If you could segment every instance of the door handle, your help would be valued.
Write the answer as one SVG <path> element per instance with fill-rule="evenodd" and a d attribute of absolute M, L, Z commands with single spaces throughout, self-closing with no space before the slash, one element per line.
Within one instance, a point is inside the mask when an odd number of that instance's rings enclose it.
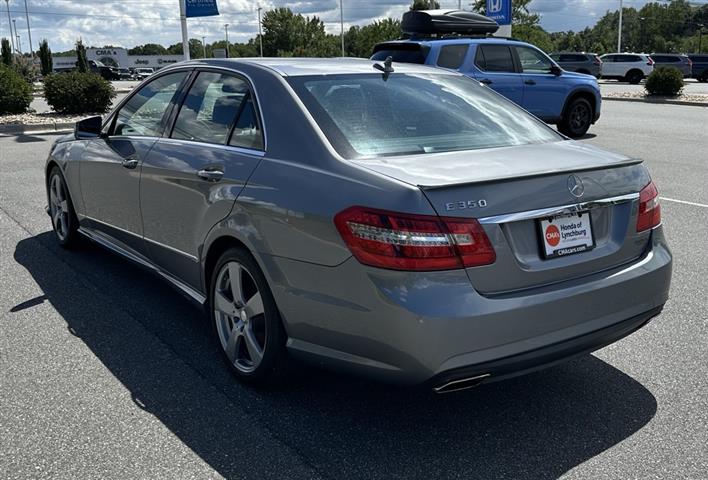
<path fill-rule="evenodd" d="M 135 157 L 128 157 L 122 161 L 122 166 L 125 168 L 129 169 L 133 169 L 137 167 L 139 163 L 139 160 Z"/>
<path fill-rule="evenodd" d="M 532 79 L 528 79 L 523 82 L 527 85 L 534 85 L 537 83 Z"/>
<path fill-rule="evenodd" d="M 484 78 L 486 79 L 480 79 L 480 83 L 487 85 L 489 85 L 493 83 L 492 80 Z"/>
<path fill-rule="evenodd" d="M 202 169 L 197 172 L 197 175 L 201 178 L 208 181 L 215 182 L 219 181 L 223 177 L 224 173 L 223 171 L 215 169 Z"/>

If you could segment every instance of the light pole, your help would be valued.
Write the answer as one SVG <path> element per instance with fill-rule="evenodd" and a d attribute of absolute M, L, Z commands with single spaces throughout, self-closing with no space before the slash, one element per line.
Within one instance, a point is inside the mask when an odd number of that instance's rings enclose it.
<path fill-rule="evenodd" d="M 342 57 L 345 57 L 344 35 L 343 14 L 343 0 L 340 0 L 340 31 L 341 47 L 341 51 Z"/>
<path fill-rule="evenodd" d="M 622 34 L 622 30 L 623 8 L 623 0 L 620 0 L 619 13 L 618 35 L 617 48 L 617 52 L 621 54 Z"/>
<path fill-rule="evenodd" d="M 262 28 L 261 13 L 262 7 L 258 6 L 257 10 L 258 14 L 258 34 L 259 38 L 260 54 L 261 59 L 263 56 L 263 45 L 262 32 Z"/>
<path fill-rule="evenodd" d="M 30 55 L 33 59 L 34 56 L 32 42 L 30 24 L 28 11 L 27 0 L 24 0 L 26 17 L 28 34 Z"/>
<path fill-rule="evenodd" d="M 18 33 L 16 23 L 16 19 L 11 20 L 13 23 L 16 41 L 16 53 L 20 54 L 21 55 L 22 54 L 20 44 L 20 37 Z"/>
<path fill-rule="evenodd" d="M 644 35 L 645 29 L 645 23 L 646 17 L 639 17 L 641 29 L 640 30 L 640 38 L 641 50 L 644 51 L 645 45 Z"/>
<path fill-rule="evenodd" d="M 226 58 L 229 58 L 229 44 L 228 31 L 229 23 L 225 24 L 225 31 L 226 49 Z"/>
<path fill-rule="evenodd" d="M 180 22 L 182 38 L 183 53 L 183 57 L 185 61 L 190 60 L 190 55 L 188 33 L 187 25 L 186 6 L 186 0 L 179 0 L 180 16 Z"/>
<path fill-rule="evenodd" d="M 206 58 L 207 56 L 206 51 L 205 36 L 200 37 L 202 38 L 203 54 L 203 58 Z"/>
<path fill-rule="evenodd" d="M 701 54 L 702 52 L 702 30 L 704 26 L 704 24 L 698 24 L 699 30 L 699 36 L 698 53 Z"/>
<path fill-rule="evenodd" d="M 5 0 L 6 2 L 7 13 L 8 19 L 8 23 L 10 30 L 10 40 L 12 45 L 11 51 L 15 53 L 15 46 L 13 30 L 12 25 L 12 21 L 9 8 L 9 0 Z"/>

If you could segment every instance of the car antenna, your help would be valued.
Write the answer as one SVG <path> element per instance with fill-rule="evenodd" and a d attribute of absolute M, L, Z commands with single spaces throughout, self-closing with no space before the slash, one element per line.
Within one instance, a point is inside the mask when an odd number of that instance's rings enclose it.
<path fill-rule="evenodd" d="M 374 68 L 383 72 L 382 78 L 385 82 L 393 71 L 394 73 L 394 69 L 392 66 L 393 56 L 388 56 L 385 60 L 383 66 L 377 62 L 373 66 Z"/>

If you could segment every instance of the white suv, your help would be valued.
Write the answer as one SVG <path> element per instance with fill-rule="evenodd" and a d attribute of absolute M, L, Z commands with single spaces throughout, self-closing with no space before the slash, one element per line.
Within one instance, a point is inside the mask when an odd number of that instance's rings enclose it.
<path fill-rule="evenodd" d="M 633 84 L 639 84 L 641 80 L 652 72 L 654 67 L 654 62 L 649 55 L 643 54 L 616 53 L 614 54 L 606 54 L 599 57 L 602 61 L 602 74 L 601 78 L 623 80 Z"/>

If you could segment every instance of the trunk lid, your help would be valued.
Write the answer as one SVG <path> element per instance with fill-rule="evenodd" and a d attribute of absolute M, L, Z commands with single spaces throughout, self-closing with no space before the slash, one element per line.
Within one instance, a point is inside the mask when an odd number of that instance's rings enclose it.
<path fill-rule="evenodd" d="M 651 179 L 640 161 L 575 142 L 568 141 L 557 143 L 408 157 L 394 157 L 356 162 L 380 173 L 419 186 L 440 216 L 478 218 L 496 251 L 496 262 L 490 265 L 466 269 L 475 289 L 484 295 L 499 295 L 576 279 L 628 263 L 642 256 L 648 244 L 650 231 L 636 233 L 638 193 Z M 568 213 L 589 212 L 594 247 L 588 251 L 552 258 L 544 258 L 540 222 L 562 212 Z M 582 196 L 575 197 L 569 190 L 571 176 L 581 181 L 584 188 Z"/>

